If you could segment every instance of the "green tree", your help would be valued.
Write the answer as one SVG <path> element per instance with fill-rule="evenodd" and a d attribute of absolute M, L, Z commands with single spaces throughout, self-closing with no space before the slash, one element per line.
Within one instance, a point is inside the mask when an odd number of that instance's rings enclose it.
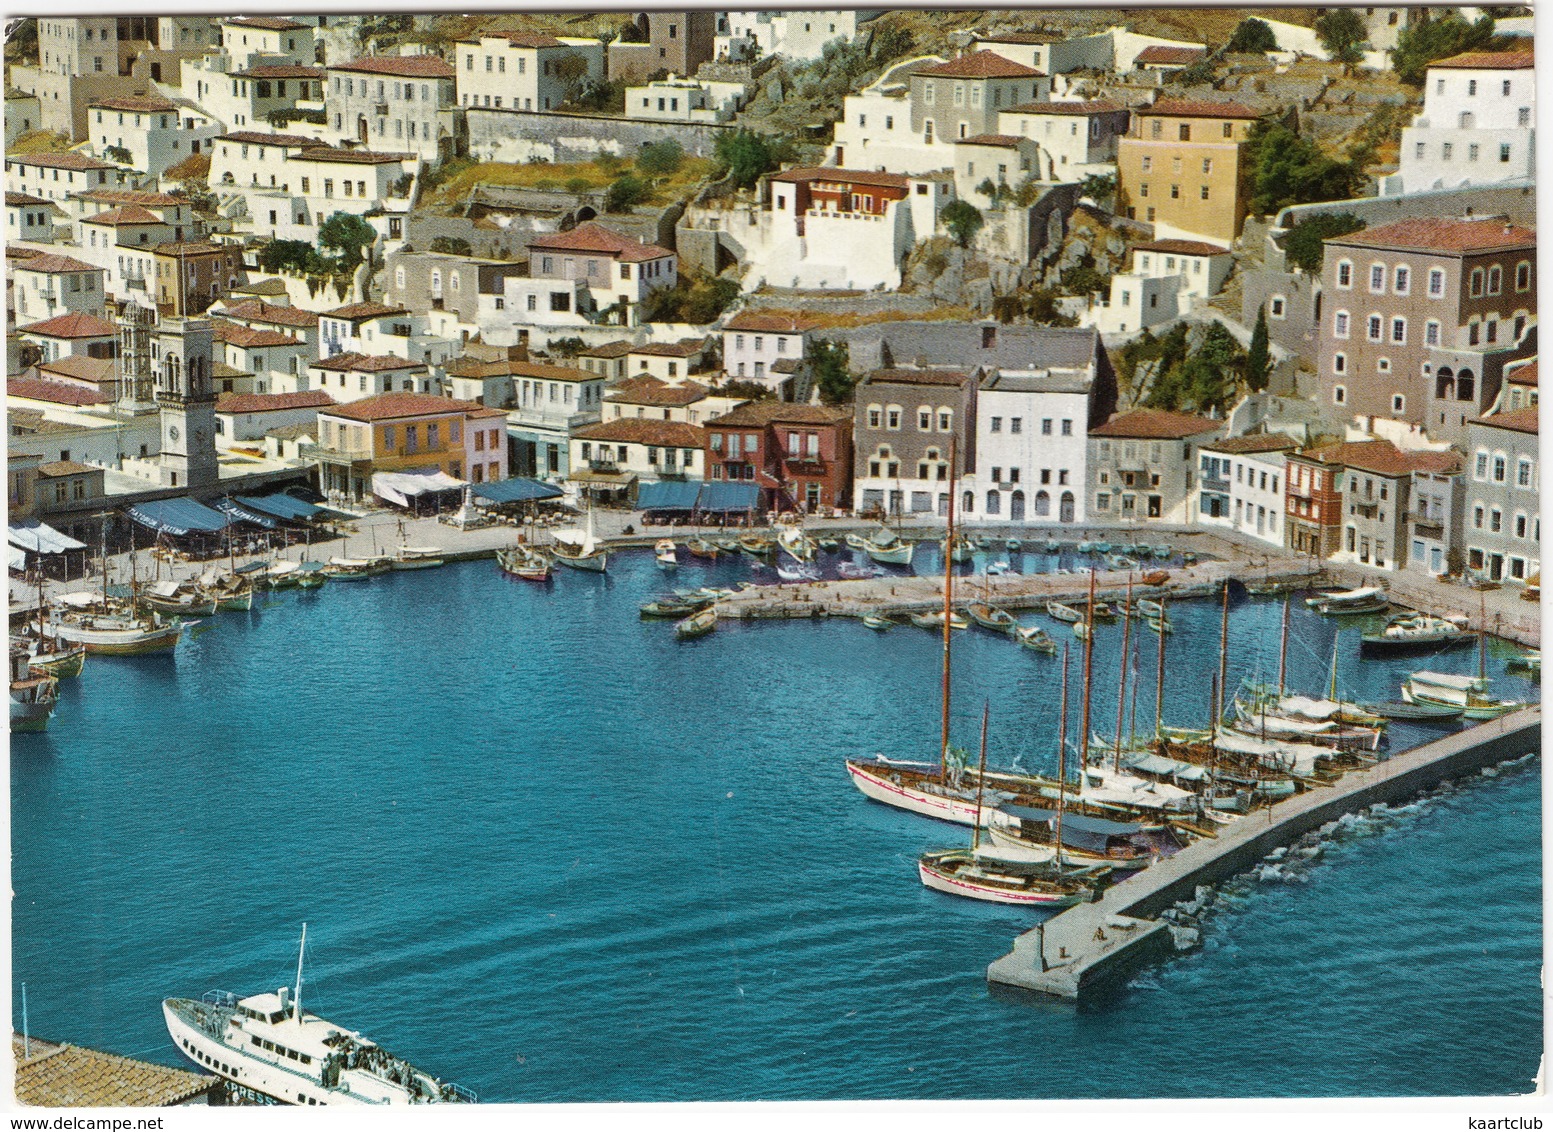
<path fill-rule="evenodd" d="M 1314 274 L 1321 270 L 1324 251 L 1324 240 L 1363 229 L 1366 225 L 1362 219 L 1352 213 L 1322 213 L 1296 223 L 1282 241 L 1288 264 Z"/>
<path fill-rule="evenodd" d="M 258 256 L 260 265 L 265 271 L 276 272 L 287 270 L 306 272 L 316 264 L 317 256 L 315 247 L 310 242 L 299 240 L 272 240 L 261 248 Z"/>
<path fill-rule="evenodd" d="M 609 212 L 624 212 L 639 204 L 644 203 L 651 195 L 651 187 L 646 180 L 631 174 L 625 174 L 613 182 L 607 189 L 604 200 L 605 210 Z"/>
<path fill-rule="evenodd" d="M 1324 154 L 1315 143 L 1301 137 L 1282 124 L 1264 122 L 1254 125 L 1248 139 L 1247 162 L 1252 172 L 1253 190 L 1249 205 L 1253 213 L 1270 214 L 1287 205 L 1352 198 L 1359 172 L 1353 165 Z"/>
<path fill-rule="evenodd" d="M 810 356 L 814 377 L 822 402 L 828 405 L 839 405 L 851 401 L 856 381 L 850 370 L 849 346 L 847 342 L 818 339 L 810 346 Z"/>
<path fill-rule="evenodd" d="M 1267 23 L 1257 18 L 1246 18 L 1237 26 L 1226 47 L 1227 52 L 1258 54 L 1278 50 L 1278 44 L 1275 34 Z"/>
<path fill-rule="evenodd" d="M 337 211 L 319 225 L 319 247 L 335 250 L 340 270 L 352 270 L 362 261 L 364 248 L 370 248 L 375 239 L 375 233 L 370 224 L 360 216 Z"/>
<path fill-rule="evenodd" d="M 561 358 L 574 358 L 586 348 L 586 344 L 581 337 L 571 336 L 547 342 L 547 351 L 553 356 Z"/>
<path fill-rule="evenodd" d="M 684 150 L 678 141 L 671 138 L 662 141 L 644 144 L 640 149 L 636 161 L 636 166 L 641 172 L 650 176 L 669 176 L 680 170 L 685 158 Z"/>
<path fill-rule="evenodd" d="M 962 248 L 967 247 L 976 234 L 985 224 L 982 212 L 967 202 L 958 200 L 945 207 L 940 215 L 945 228 Z"/>
<path fill-rule="evenodd" d="M 129 164 L 133 159 L 131 152 L 126 147 L 115 145 L 105 147 L 104 156 L 107 160 L 122 164 Z"/>
<path fill-rule="evenodd" d="M 1080 191 L 1082 195 L 1088 197 L 1103 206 L 1113 198 L 1116 186 L 1116 178 L 1114 174 L 1087 174 L 1080 184 Z"/>
<path fill-rule="evenodd" d="M 1098 292 L 1103 294 L 1108 292 L 1110 276 L 1104 274 L 1095 269 L 1092 264 L 1081 264 L 1061 272 L 1062 289 L 1070 295 L 1088 295 Z"/>
<path fill-rule="evenodd" d="M 776 395 L 772 390 L 765 386 L 749 380 L 735 380 L 724 383 L 718 391 L 725 396 L 755 401 L 775 399 Z"/>
<path fill-rule="evenodd" d="M 551 73 L 565 84 L 565 97 L 569 100 L 575 97 L 588 77 L 588 61 L 580 54 L 571 52 L 552 62 Z"/>
<path fill-rule="evenodd" d="M 473 251 L 470 242 L 462 238 L 445 236 L 437 236 L 432 239 L 429 246 L 431 252 L 436 253 L 463 256 L 473 256 Z"/>
<path fill-rule="evenodd" d="M 775 169 L 794 152 L 792 145 L 785 139 L 773 139 L 745 128 L 733 132 L 720 134 L 715 144 L 714 155 L 719 164 L 730 174 L 735 186 L 742 188 L 752 187 L 760 176 Z"/>
<path fill-rule="evenodd" d="M 1265 307 L 1259 310 L 1250 345 L 1245 359 L 1245 376 L 1247 384 L 1252 391 L 1259 391 L 1265 388 L 1271 368 L 1268 328 Z"/>
<path fill-rule="evenodd" d="M 1324 48 L 1335 61 L 1347 64 L 1356 63 L 1362 58 L 1363 50 L 1368 46 L 1367 29 L 1361 16 L 1353 8 L 1333 8 L 1316 20 L 1314 28 Z"/>
<path fill-rule="evenodd" d="M 1420 86 L 1425 82 L 1427 66 L 1437 60 L 1488 46 L 1493 38 L 1494 20 L 1487 14 L 1470 25 L 1453 11 L 1440 18 L 1427 18 L 1402 30 L 1392 54 L 1393 69 L 1400 80 L 1414 86 Z"/>

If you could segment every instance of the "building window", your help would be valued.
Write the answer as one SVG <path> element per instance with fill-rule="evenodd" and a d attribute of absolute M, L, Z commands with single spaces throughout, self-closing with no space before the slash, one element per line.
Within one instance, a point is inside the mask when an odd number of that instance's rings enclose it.
<path fill-rule="evenodd" d="M 1347 289 L 1352 287 L 1352 275 L 1353 265 L 1350 261 L 1344 260 L 1337 263 L 1336 284 L 1339 288 Z"/>
<path fill-rule="evenodd" d="M 1505 482 L 1507 471 L 1507 461 L 1505 457 L 1501 455 L 1496 455 L 1493 460 L 1493 481 L 1497 483 L 1501 483 Z"/>
<path fill-rule="evenodd" d="M 1002 421 L 1001 417 L 994 416 L 990 418 L 990 432 L 995 433 L 1001 432 Z"/>
<path fill-rule="evenodd" d="M 1271 298 L 1269 305 L 1269 317 L 1276 319 L 1283 319 L 1286 317 L 1285 310 L 1285 296 L 1277 295 Z"/>
<path fill-rule="evenodd" d="M 1333 371 L 1337 374 L 1344 374 L 1346 371 L 1346 355 L 1342 353 L 1336 353 L 1333 358 Z"/>
<path fill-rule="evenodd" d="M 1397 266 L 1394 271 L 1394 281 L 1393 288 L 1396 294 L 1405 295 L 1409 294 L 1410 272 L 1407 266 Z"/>
<path fill-rule="evenodd" d="M 1436 346 L 1440 344 L 1441 323 L 1436 320 L 1430 320 L 1426 322 L 1425 339 L 1427 345 Z"/>
<path fill-rule="evenodd" d="M 1346 391 L 1345 387 L 1341 385 L 1336 385 L 1333 390 L 1333 402 L 1340 405 L 1346 403 Z"/>
<path fill-rule="evenodd" d="M 1526 261 L 1522 261 L 1516 265 L 1515 284 L 1515 288 L 1517 292 L 1526 292 L 1529 288 L 1530 263 Z"/>
<path fill-rule="evenodd" d="M 1500 295 L 1502 288 L 1502 269 L 1497 265 L 1489 268 L 1487 279 L 1487 291 L 1488 295 Z"/>
<path fill-rule="evenodd" d="M 1334 337 L 1341 339 L 1349 338 L 1350 328 L 1350 316 L 1348 311 L 1337 311 L 1334 315 Z"/>
<path fill-rule="evenodd" d="M 1479 297 L 1483 295 L 1484 289 L 1484 280 L 1485 274 L 1483 268 L 1475 268 L 1471 271 L 1470 278 L 1470 295 L 1473 297 Z"/>
<path fill-rule="evenodd" d="M 1371 264 L 1369 289 L 1373 293 L 1383 293 L 1385 286 L 1385 266 L 1381 264 Z"/>
<path fill-rule="evenodd" d="M 1392 319 L 1391 336 L 1391 341 L 1395 344 L 1406 344 L 1406 318 L 1396 317 Z"/>
<path fill-rule="evenodd" d="M 1398 414 L 1405 412 L 1405 396 L 1401 394 L 1394 394 L 1392 398 L 1392 409 L 1393 413 Z"/>
<path fill-rule="evenodd" d="M 1442 269 L 1430 269 L 1429 276 L 1428 293 L 1430 297 L 1440 297 L 1444 295 L 1445 273 Z"/>
<path fill-rule="evenodd" d="M 1509 163 L 1511 160 L 1511 147 L 1510 143 L 1501 143 L 1499 151 L 1499 159 L 1501 163 Z"/>
<path fill-rule="evenodd" d="M 1372 342 L 1380 342 L 1383 338 L 1383 321 L 1380 315 L 1376 314 L 1369 316 L 1367 323 L 1367 332 L 1368 340 Z"/>

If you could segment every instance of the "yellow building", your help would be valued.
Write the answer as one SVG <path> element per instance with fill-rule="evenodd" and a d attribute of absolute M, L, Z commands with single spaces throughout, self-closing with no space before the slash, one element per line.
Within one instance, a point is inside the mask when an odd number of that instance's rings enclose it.
<path fill-rule="evenodd" d="M 1152 107 L 1135 110 L 1133 132 L 1118 141 L 1117 211 L 1128 218 L 1154 224 L 1156 238 L 1183 237 L 1205 240 L 1228 247 L 1236 239 L 1248 210 L 1249 176 L 1243 161 L 1245 142 L 1260 113 L 1242 105 L 1199 100 L 1159 99 Z"/>
<path fill-rule="evenodd" d="M 398 392 L 369 397 L 318 412 L 318 446 L 303 453 L 322 462 L 322 488 L 358 499 L 370 494 L 373 472 L 442 472 L 455 478 L 484 482 L 507 478 L 507 445 L 505 441 L 505 413 L 473 403 L 425 394 Z"/>

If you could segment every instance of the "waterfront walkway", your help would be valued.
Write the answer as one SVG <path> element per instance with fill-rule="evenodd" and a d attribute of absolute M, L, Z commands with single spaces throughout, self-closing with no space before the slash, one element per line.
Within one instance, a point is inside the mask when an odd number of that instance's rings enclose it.
<path fill-rule="evenodd" d="M 1099 901 L 1072 908 L 1017 938 L 1010 953 L 994 961 L 986 970 L 989 981 L 1074 1000 L 1097 985 L 1111 982 L 1176 949 L 1170 923 L 1154 917 L 1178 902 L 1193 899 L 1199 886 L 1212 885 L 1249 868 L 1273 850 L 1337 818 L 1377 804 L 1403 801 L 1445 780 L 1540 750 L 1541 707 L 1531 706 L 1415 748 L 1345 776 L 1331 786 L 1319 787 L 1243 817 L 1212 838 L 1201 840 L 1108 890 Z"/>

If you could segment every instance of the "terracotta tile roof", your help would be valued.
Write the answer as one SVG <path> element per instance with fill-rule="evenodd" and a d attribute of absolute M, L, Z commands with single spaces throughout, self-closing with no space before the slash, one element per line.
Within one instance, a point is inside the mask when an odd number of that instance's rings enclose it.
<path fill-rule="evenodd" d="M 496 368 L 496 372 L 506 373 L 512 376 L 559 381 L 597 381 L 601 379 L 601 375 L 576 368 L 521 361 L 492 362 L 487 368 Z"/>
<path fill-rule="evenodd" d="M 1230 255 L 1229 249 L 1204 242 L 1179 239 L 1163 239 L 1135 245 L 1133 251 L 1155 252 L 1191 256 Z"/>
<path fill-rule="evenodd" d="M 1204 58 L 1206 54 L 1205 49 L 1193 47 L 1176 47 L 1161 45 L 1151 45 L 1135 56 L 1135 64 L 1143 66 L 1151 65 L 1190 65 Z"/>
<path fill-rule="evenodd" d="M 634 347 L 629 353 L 634 356 L 639 355 L 678 358 L 689 358 L 701 353 L 707 345 L 703 339 L 691 338 L 674 343 L 649 343 Z"/>
<path fill-rule="evenodd" d="M 303 391 L 291 393 L 261 394 L 242 394 L 224 393 L 218 397 L 215 407 L 216 413 L 256 413 L 303 408 L 322 408 L 338 404 L 333 397 L 322 391 Z"/>
<path fill-rule="evenodd" d="M 408 392 L 392 392 L 365 398 L 324 411 L 330 416 L 366 422 L 389 419 L 432 416 L 456 413 L 468 413 L 483 407 L 476 404 L 433 395 Z"/>
<path fill-rule="evenodd" d="M 752 311 L 744 311 L 725 322 L 722 329 L 726 331 L 746 331 L 776 333 L 801 333 L 817 328 L 821 325 L 818 321 L 805 318 L 773 315 Z"/>
<path fill-rule="evenodd" d="M 263 30 L 287 31 L 292 30 L 307 30 L 307 25 L 284 17 L 274 16 L 235 16 L 222 19 L 220 22 L 224 25 L 247 27 Z"/>
<path fill-rule="evenodd" d="M 87 107 L 137 112 L 164 112 L 177 109 L 177 105 L 163 98 L 151 96 L 130 96 L 126 97 L 111 97 L 88 100 Z"/>
<path fill-rule="evenodd" d="M 68 339 L 116 336 L 117 328 L 115 324 L 93 315 L 82 312 L 73 312 L 18 328 L 20 333 Z"/>
<path fill-rule="evenodd" d="M 302 340 L 278 331 L 253 328 L 218 318 L 211 318 L 216 341 L 243 348 L 287 347 L 303 345 Z"/>
<path fill-rule="evenodd" d="M 800 183 L 822 181 L 896 188 L 904 191 L 908 185 L 908 178 L 903 175 L 882 171 L 864 170 L 853 170 L 830 167 L 796 167 L 774 175 L 770 179 L 774 181 Z"/>
<path fill-rule="evenodd" d="M 1386 440 L 1340 442 L 1312 451 L 1296 453 L 1323 464 L 1338 467 L 1353 468 L 1388 477 L 1397 477 L 1419 471 L 1445 472 L 1455 470 L 1459 465 L 1459 456 L 1451 451 L 1405 451 Z"/>
<path fill-rule="evenodd" d="M 590 221 L 579 225 L 569 231 L 543 235 L 530 241 L 530 249 L 554 250 L 601 253 L 629 261 L 649 260 L 674 255 L 669 250 L 622 235 L 595 222 Z"/>
<path fill-rule="evenodd" d="M 913 71 L 913 75 L 936 77 L 981 78 L 1014 78 L 1041 77 L 1044 73 L 1008 59 L 989 50 L 983 50 L 939 64 L 922 67 Z"/>
<path fill-rule="evenodd" d="M 1505 380 L 1512 384 L 1536 387 L 1538 383 L 1538 363 L 1535 359 L 1529 363 L 1508 371 L 1505 375 Z"/>
<path fill-rule="evenodd" d="M 240 256 L 240 249 L 233 245 L 217 244 L 206 241 L 186 241 L 169 241 L 152 247 L 153 254 L 162 256 L 177 257 L 193 255 L 198 256 L 221 254 Z"/>
<path fill-rule="evenodd" d="M 51 203 L 45 199 L 18 192 L 6 191 L 5 196 L 5 202 L 7 206 L 26 206 L 47 205 Z"/>
<path fill-rule="evenodd" d="M 578 357 L 617 358 L 626 356 L 635 348 L 635 344 L 626 340 L 619 340 L 592 347 L 579 351 Z"/>
<path fill-rule="evenodd" d="M 693 381 L 688 381 L 675 386 L 651 376 L 636 376 L 626 378 L 610 389 L 604 400 L 611 403 L 663 407 L 678 407 L 695 403 L 705 398 L 709 392 L 709 387 Z"/>
<path fill-rule="evenodd" d="M 354 352 L 345 352 L 328 358 L 309 363 L 310 367 L 331 371 L 354 372 L 380 372 L 407 369 L 425 370 L 427 365 L 394 356 L 370 355 Z"/>
<path fill-rule="evenodd" d="M 981 134 L 970 137 L 956 140 L 956 144 L 965 145 L 974 145 L 1005 148 L 1017 148 L 1022 144 L 1031 140 L 1012 135 L 990 134 Z"/>
<path fill-rule="evenodd" d="M 971 374 L 972 370 L 962 369 L 896 367 L 876 370 L 868 374 L 865 380 L 869 385 L 877 383 L 963 386 Z"/>
<path fill-rule="evenodd" d="M 40 362 L 37 368 L 41 373 L 61 376 L 98 385 L 118 381 L 120 376 L 118 360 L 114 358 L 96 358 L 85 355 L 71 354 L 49 362 Z"/>
<path fill-rule="evenodd" d="M 332 64 L 329 69 L 345 71 L 419 78 L 451 79 L 455 77 L 455 70 L 437 55 L 416 55 L 412 56 L 372 56 L 360 58 L 343 64 Z"/>
<path fill-rule="evenodd" d="M 1529 50 L 1502 52 L 1469 52 L 1429 63 L 1428 68 L 1471 69 L 1532 69 L 1534 65 L 1534 52 Z"/>
<path fill-rule="evenodd" d="M 166 206 L 187 204 L 186 200 L 165 193 L 115 189 L 95 189 L 76 194 L 80 199 L 99 203 L 144 205 L 149 206 Z"/>
<path fill-rule="evenodd" d="M 404 308 L 389 306 L 369 301 L 349 305 L 321 313 L 323 317 L 353 321 L 371 318 L 395 315 L 402 315 L 407 313 Z"/>
<path fill-rule="evenodd" d="M 1472 423 L 1536 435 L 1539 431 L 1538 417 L 1540 412 L 1536 405 L 1478 418 Z"/>
<path fill-rule="evenodd" d="M 321 80 L 325 74 L 325 68 L 293 64 L 263 64 L 232 73 L 231 77 L 254 79 L 279 79 L 296 78 Z"/>
<path fill-rule="evenodd" d="M 476 405 L 466 413 L 466 420 L 500 418 L 505 419 L 506 415 L 504 410 L 497 408 Z"/>
<path fill-rule="evenodd" d="M 1126 109 L 1120 104 L 1107 100 L 1088 100 L 1086 101 L 1059 101 L 1028 103 L 1012 108 L 1017 112 L 1033 114 L 1086 115 L 1117 112 Z"/>
<path fill-rule="evenodd" d="M 6 391 L 8 396 L 75 406 L 80 406 L 103 403 L 105 397 L 101 393 L 65 383 L 25 377 L 7 378 Z"/>
<path fill-rule="evenodd" d="M 1462 253 L 1513 248 L 1535 248 L 1536 232 L 1509 223 L 1502 218 L 1468 219 L 1420 217 L 1362 230 L 1348 235 L 1329 238 L 1328 243 L 1350 246 Z"/>
<path fill-rule="evenodd" d="M 820 426 L 850 423 L 853 419 L 852 407 L 836 407 L 769 400 L 750 401 L 706 423 L 708 428 L 724 425 L 742 427 L 761 427 L 773 423 L 785 423 Z"/>
<path fill-rule="evenodd" d="M 317 313 L 289 306 L 270 304 L 258 299 L 251 299 L 223 306 L 222 313 L 231 318 L 266 322 L 285 326 L 316 328 L 319 317 Z"/>
<path fill-rule="evenodd" d="M 1246 455 L 1262 453 L 1288 451 L 1297 448 L 1297 443 L 1292 438 L 1281 434 L 1258 434 L 1241 436 L 1206 442 L 1201 446 L 1204 450 L 1220 453 Z"/>
<path fill-rule="evenodd" d="M 701 426 L 680 422 L 628 418 L 582 427 L 571 434 L 578 439 L 640 444 L 652 446 L 697 449 L 705 447 L 705 431 Z"/>
<path fill-rule="evenodd" d="M 39 465 L 38 473 L 41 478 L 54 478 L 102 471 L 102 469 L 71 460 L 45 462 Z"/>
<path fill-rule="evenodd" d="M 346 164 L 385 164 L 401 162 L 411 155 L 406 154 L 341 148 L 324 145 L 314 140 L 301 153 L 288 155 L 288 159 Z"/>
<path fill-rule="evenodd" d="M 1218 118 L 1256 120 L 1263 116 L 1261 112 L 1238 103 L 1188 99 L 1167 99 L 1161 98 L 1149 107 L 1139 107 L 1137 113 L 1144 115 L 1201 118 Z"/>
<path fill-rule="evenodd" d="M 95 215 L 81 218 L 83 223 L 103 224 L 116 226 L 121 225 L 142 225 L 164 223 L 160 217 L 139 205 L 125 205 L 120 207 L 103 211 Z"/>
<path fill-rule="evenodd" d="M 284 147 L 300 147 L 319 146 L 323 144 L 319 139 L 300 135 L 254 131 L 236 131 L 221 135 L 217 140 L 250 144 L 269 145 Z"/>
<path fill-rule="evenodd" d="M 1114 416 L 1104 424 L 1089 431 L 1091 437 L 1112 437 L 1134 439 L 1182 439 L 1222 429 L 1226 423 L 1190 414 L 1164 410 L 1144 408 Z"/>
<path fill-rule="evenodd" d="M 78 153 L 61 153 L 6 154 L 6 160 L 19 164 L 71 170 L 108 170 L 118 168 L 112 164 Z"/>
<path fill-rule="evenodd" d="M 65 255 L 57 254 L 41 254 L 29 258 L 16 266 L 16 270 L 23 270 L 48 273 L 68 273 L 90 271 L 102 271 L 103 269 Z"/>
<path fill-rule="evenodd" d="M 212 375 L 218 378 L 231 377 L 254 376 L 250 372 L 231 366 L 221 361 L 213 361 L 212 366 Z"/>
<path fill-rule="evenodd" d="M 24 1060 L 21 1036 L 13 1034 L 16 1100 L 23 1105 L 49 1107 L 84 1107 L 93 1108 L 167 1106 L 180 1104 L 215 1088 L 219 1083 L 216 1078 L 92 1050 L 31 1039 L 29 1044 L 31 1057 Z"/>

